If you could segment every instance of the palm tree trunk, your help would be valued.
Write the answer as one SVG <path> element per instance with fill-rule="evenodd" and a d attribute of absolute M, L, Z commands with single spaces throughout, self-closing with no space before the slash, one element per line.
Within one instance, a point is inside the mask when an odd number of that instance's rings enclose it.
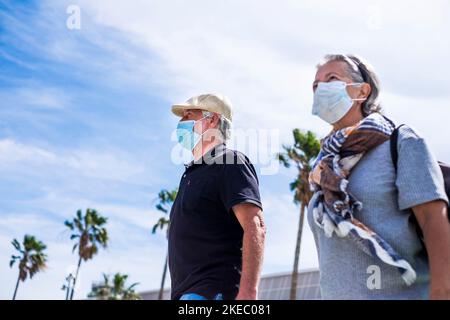
<path fill-rule="evenodd" d="M 291 279 L 290 300 L 296 300 L 297 294 L 297 287 L 299 259 L 300 254 L 301 242 L 303 227 L 305 205 L 302 201 L 301 206 L 301 208 L 299 222 L 296 245 L 295 250 L 294 265 Z"/>
<path fill-rule="evenodd" d="M 165 265 L 164 263 L 164 265 L 162 278 L 160 290 L 159 291 L 158 300 L 163 300 L 164 286 L 166 276 L 168 261 L 168 257 L 166 253 Z"/>
<path fill-rule="evenodd" d="M 69 285 L 66 289 L 66 296 L 65 300 L 68 300 L 69 297 L 70 287 Z"/>
<path fill-rule="evenodd" d="M 15 288 L 12 300 L 15 300 L 16 298 L 16 296 L 18 289 L 20 281 L 20 274 L 19 274 Z"/>
<path fill-rule="evenodd" d="M 66 293 L 66 297 L 65 300 L 69 300 L 69 294 L 71 291 L 70 292 L 71 286 L 71 277 L 69 277 L 67 281 Z"/>
<path fill-rule="evenodd" d="M 74 293 L 76 285 L 76 282 L 78 278 L 79 271 L 81 264 L 82 260 L 81 255 L 79 258 L 76 274 L 74 279 L 72 288 L 70 298 L 70 300 L 73 300 Z"/>

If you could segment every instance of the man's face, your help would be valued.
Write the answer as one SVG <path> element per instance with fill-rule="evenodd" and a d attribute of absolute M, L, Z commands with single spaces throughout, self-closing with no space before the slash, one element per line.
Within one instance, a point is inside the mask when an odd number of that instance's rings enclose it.
<path fill-rule="evenodd" d="M 188 109 L 183 111 L 183 116 L 180 121 L 194 120 L 198 120 L 202 118 L 203 118 L 202 110 L 198 109 Z"/>
<path fill-rule="evenodd" d="M 205 132 L 205 131 L 209 129 L 216 128 L 218 123 L 218 116 L 215 114 L 211 117 L 206 118 L 205 119 L 201 109 L 188 109 L 183 111 L 183 116 L 180 121 L 194 120 L 197 121 L 194 127 L 194 131 L 197 133 L 201 134 Z"/>

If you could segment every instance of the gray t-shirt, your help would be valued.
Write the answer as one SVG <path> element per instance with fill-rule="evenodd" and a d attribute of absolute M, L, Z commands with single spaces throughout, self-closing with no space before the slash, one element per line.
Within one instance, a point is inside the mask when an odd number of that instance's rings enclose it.
<path fill-rule="evenodd" d="M 350 238 L 340 238 L 334 234 L 332 238 L 327 238 L 322 230 L 314 223 L 311 208 L 308 208 L 308 221 L 313 233 L 319 258 L 321 295 L 323 299 L 427 299 L 430 276 L 426 254 L 418 237 L 415 227 L 409 220 L 411 207 L 434 200 L 441 199 L 447 201 L 442 174 L 436 161 L 423 138 L 408 127 L 401 127 L 399 132 L 398 149 L 398 170 L 396 175 L 391 158 L 389 140 L 367 153 L 354 168 L 349 177 L 348 190 L 363 203 L 363 209 L 353 215 L 373 230 L 390 244 L 417 272 L 417 280 L 412 286 L 406 286 L 398 270 L 362 252 Z"/>

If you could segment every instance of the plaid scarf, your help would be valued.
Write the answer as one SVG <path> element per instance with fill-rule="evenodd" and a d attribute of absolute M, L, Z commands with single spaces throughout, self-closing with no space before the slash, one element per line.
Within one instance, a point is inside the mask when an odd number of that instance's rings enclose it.
<path fill-rule="evenodd" d="M 355 125 L 332 132 L 321 141 L 321 150 L 313 166 L 309 179 L 310 184 L 314 194 L 311 200 L 314 221 L 325 233 L 326 237 L 332 237 L 333 233 L 340 237 L 349 237 L 356 242 L 357 246 L 369 255 L 397 268 L 406 284 L 410 286 L 416 279 L 416 273 L 409 263 L 400 257 L 396 251 L 384 240 L 373 231 L 361 222 L 354 218 L 353 213 L 362 209 L 362 203 L 347 191 L 348 177 L 352 169 L 367 152 L 387 141 L 395 128 L 392 122 L 378 113 L 373 113 Z"/>

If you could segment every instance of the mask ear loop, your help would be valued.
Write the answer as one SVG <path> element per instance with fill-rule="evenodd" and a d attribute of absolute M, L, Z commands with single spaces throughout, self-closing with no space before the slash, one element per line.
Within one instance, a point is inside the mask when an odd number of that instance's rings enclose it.
<path fill-rule="evenodd" d="M 199 141 L 204 138 L 202 137 L 207 134 L 206 133 L 210 130 L 212 129 L 210 128 L 207 129 L 203 132 L 200 134 L 199 133 L 200 139 Z M 208 114 L 210 115 L 207 115 L 200 119 L 194 121 L 197 121 L 195 122 L 199 121 L 209 118 L 213 119 L 213 115 L 212 114 Z M 195 126 L 194 124 L 193 131 Z M 201 129 L 203 129 L 203 124 L 202 127 Z"/>
<path fill-rule="evenodd" d="M 206 135 L 209 130 L 219 130 L 216 128 L 210 128 L 206 130 L 201 134 L 201 136 Z M 201 119 L 200 119 L 197 121 L 202 120 L 206 118 L 210 118 L 213 119 L 213 115 L 215 114 L 211 113 L 209 115 L 205 116 Z M 216 137 L 214 134 L 212 137 Z M 219 138 L 222 139 L 223 142 L 223 138 Z M 221 117 L 221 115 L 218 116 Z"/>
<path fill-rule="evenodd" d="M 365 83 L 365 82 L 363 83 L 351 83 L 345 84 L 348 86 L 352 86 L 361 85 Z M 352 97 L 352 101 L 365 101 L 368 99 L 366 98 L 357 98 L 353 99 Z"/>
<path fill-rule="evenodd" d="M 209 116 L 205 116 L 202 118 L 197 120 L 193 120 L 195 121 L 193 128 L 192 129 L 194 133 L 195 131 L 195 127 L 196 123 L 203 120 L 207 118 Z M 203 136 L 207 130 L 210 130 L 208 129 L 204 131 L 204 132 L 198 135 Z M 200 129 L 203 129 L 203 124 L 202 124 Z"/>

